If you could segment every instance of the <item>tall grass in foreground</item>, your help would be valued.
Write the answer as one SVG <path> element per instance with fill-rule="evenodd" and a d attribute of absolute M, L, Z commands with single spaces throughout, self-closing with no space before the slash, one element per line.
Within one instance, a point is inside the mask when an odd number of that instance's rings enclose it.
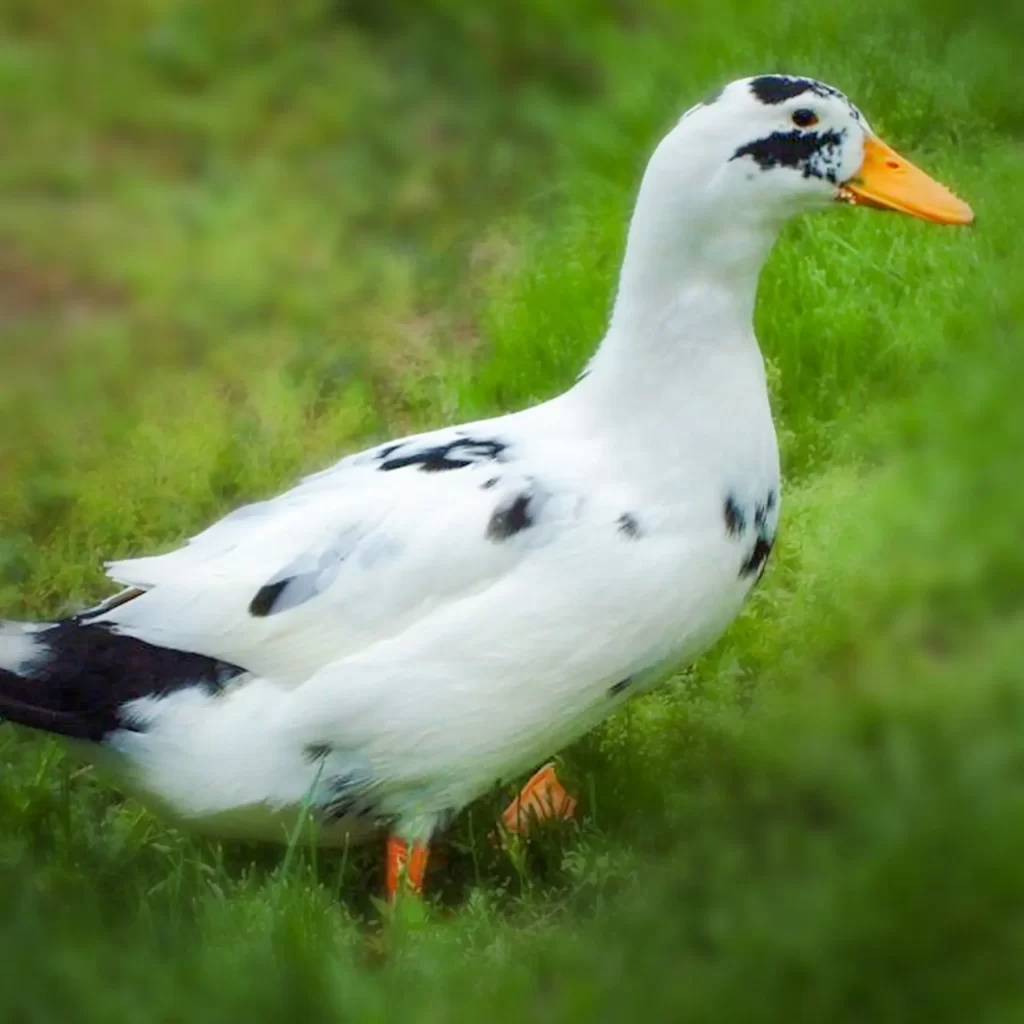
<path fill-rule="evenodd" d="M 391 433 L 538 401 L 571 380 L 601 335 L 633 191 L 651 145 L 681 109 L 732 76 L 771 69 L 811 73 L 845 88 L 889 141 L 969 198 L 978 228 L 959 232 L 850 209 L 794 224 L 768 266 L 757 309 L 788 476 L 780 541 L 765 579 L 742 618 L 705 658 L 565 753 L 565 773 L 582 797 L 583 821 L 509 858 L 485 839 L 502 794 L 480 802 L 456 823 L 431 878 L 432 912 L 381 925 L 377 850 L 282 852 L 198 841 L 161 823 L 44 740 L 0 729 L 0 1004 L 9 1020 L 432 1019 L 675 1019 L 721 1021 L 1008 1021 L 1024 1013 L 1024 705 L 1019 392 L 1024 374 L 1024 310 L 1018 288 L 1024 110 L 1016 83 L 1022 25 L 1016 12 L 931 1 L 841 9 L 825 4 L 500 3 L 478 13 L 453 2 L 383 5 L 317 0 L 297 4 L 104 0 L 81 6 L 12 0 L 0 10 L 4 161 L 0 162 L 0 615 L 49 616 L 102 594 L 101 559 L 170 545 L 238 502 L 269 493 L 348 450 Z"/>

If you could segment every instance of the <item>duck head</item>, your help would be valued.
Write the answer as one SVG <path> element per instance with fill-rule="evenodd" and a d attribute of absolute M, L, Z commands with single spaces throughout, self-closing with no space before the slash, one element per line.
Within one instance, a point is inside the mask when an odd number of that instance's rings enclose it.
<path fill-rule="evenodd" d="M 730 315 L 739 323 L 749 323 L 759 271 L 783 223 L 795 214 L 845 203 L 900 212 L 942 224 L 969 224 L 974 219 L 970 206 L 877 138 L 864 116 L 841 91 L 812 79 L 781 75 L 765 75 L 733 81 L 713 97 L 687 111 L 657 147 L 645 172 L 631 226 L 612 323 L 613 331 L 650 332 L 653 323 L 671 322 L 694 333 L 694 320 Z M 712 290 L 730 292 L 718 311 L 713 309 Z M 681 311 L 690 307 L 696 311 L 685 324 Z"/>
<path fill-rule="evenodd" d="M 744 349 L 754 376 L 764 374 L 752 326 L 759 274 L 784 222 L 800 213 L 848 204 L 897 211 L 940 224 L 970 224 L 974 215 L 967 204 L 881 141 L 858 109 L 839 90 L 807 77 L 765 75 L 737 80 L 685 113 L 658 145 L 644 173 L 630 225 L 608 331 L 590 368 L 588 388 L 605 388 L 612 403 L 622 394 L 648 395 L 682 374 L 693 380 L 696 367 Z"/>
<path fill-rule="evenodd" d="M 839 202 L 897 211 L 942 224 L 969 224 L 973 219 L 971 207 L 880 140 L 856 106 L 839 90 L 809 78 L 778 75 L 764 75 L 731 82 L 716 96 L 688 111 L 661 145 L 668 163 L 688 168 L 690 184 L 704 192 L 704 201 L 741 217 L 745 212 L 781 220 L 795 213 Z"/>

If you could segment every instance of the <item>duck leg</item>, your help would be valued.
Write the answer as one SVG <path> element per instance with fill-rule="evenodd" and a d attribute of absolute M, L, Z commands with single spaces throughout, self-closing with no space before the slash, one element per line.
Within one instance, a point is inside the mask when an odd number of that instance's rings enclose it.
<path fill-rule="evenodd" d="M 558 778 L 553 761 L 536 771 L 501 815 L 501 823 L 506 831 L 526 836 L 540 822 L 551 820 L 571 820 L 574 816 L 577 802 L 564 787 Z M 389 902 L 394 902 L 403 881 L 414 893 L 421 893 L 429 852 L 428 844 L 407 842 L 396 835 L 390 835 L 387 840 L 386 857 L 386 891 Z"/>
<path fill-rule="evenodd" d="M 426 844 L 414 843 L 410 845 L 396 835 L 390 835 L 387 842 L 386 859 L 386 887 L 388 900 L 393 903 L 403 879 L 408 887 L 417 894 L 421 893 L 430 848 Z"/>
<path fill-rule="evenodd" d="M 573 818 L 577 802 L 566 790 L 558 779 L 553 762 L 548 762 L 529 779 L 520 792 L 501 815 L 501 823 L 508 832 L 527 835 L 538 822 L 549 820 L 569 820 Z"/>

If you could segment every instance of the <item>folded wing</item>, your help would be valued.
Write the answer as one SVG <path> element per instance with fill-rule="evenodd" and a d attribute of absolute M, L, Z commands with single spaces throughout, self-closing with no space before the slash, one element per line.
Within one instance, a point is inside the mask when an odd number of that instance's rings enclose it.
<path fill-rule="evenodd" d="M 238 509 L 176 550 L 164 555 L 110 563 L 111 577 L 140 592 L 129 599 L 100 606 L 87 616 L 147 642 L 214 657 L 287 684 L 297 684 L 326 663 L 397 634 L 438 607 L 489 587 L 552 534 L 558 504 L 519 458 L 514 446 L 492 432 L 461 429 L 419 435 L 350 457 L 276 498 Z"/>

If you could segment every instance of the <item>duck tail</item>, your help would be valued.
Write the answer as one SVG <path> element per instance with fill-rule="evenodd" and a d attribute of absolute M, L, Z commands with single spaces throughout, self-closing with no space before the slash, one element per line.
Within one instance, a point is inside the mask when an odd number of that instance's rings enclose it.
<path fill-rule="evenodd" d="M 36 671 L 46 660 L 48 652 L 44 637 L 51 625 L 11 622 L 0 622 L 0 717 L 29 727 L 57 733 L 66 733 L 61 727 L 61 717 L 57 708 L 48 706 L 45 685 L 35 678 Z"/>
<path fill-rule="evenodd" d="M 158 697 L 187 686 L 200 686 L 215 692 L 244 670 L 213 658 L 154 645 L 116 631 L 110 624 L 86 622 L 79 617 L 50 624 L 0 623 L 0 719 L 69 738 L 99 743 L 116 730 L 137 728 L 129 705 L 143 697 Z"/>
<path fill-rule="evenodd" d="M 35 624 L 4 621 L 0 620 L 0 669 L 8 672 L 19 673 L 34 660 L 40 647 L 35 638 L 36 634 L 48 628 L 48 624 Z"/>

